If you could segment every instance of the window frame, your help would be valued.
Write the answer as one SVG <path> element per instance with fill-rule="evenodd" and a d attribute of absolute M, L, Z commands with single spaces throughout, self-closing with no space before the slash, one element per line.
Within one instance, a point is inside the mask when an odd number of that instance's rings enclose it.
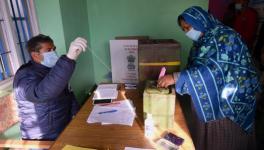
<path fill-rule="evenodd" d="M 0 16 L 1 21 L 0 22 L 0 28 L 2 28 L 3 32 L 3 41 L 6 46 L 6 51 L 10 51 L 11 52 L 9 58 L 10 67 L 10 71 L 12 75 L 11 77 L 0 81 L 0 88 L 10 84 L 10 82 L 13 82 L 13 77 L 20 66 L 24 63 L 19 51 L 20 51 L 19 45 L 16 44 L 16 41 L 18 41 L 17 35 L 17 31 L 13 24 L 12 16 L 9 9 L 8 5 L 8 1 L 4 0 L 0 0 L 0 7 L 1 7 L 0 11 L 0 15 L 2 14 L 2 16 Z M 39 33 L 39 28 L 35 7 L 34 0 L 27 0 L 25 2 L 28 12 L 29 21 L 31 29 L 32 36 L 38 35 Z"/>

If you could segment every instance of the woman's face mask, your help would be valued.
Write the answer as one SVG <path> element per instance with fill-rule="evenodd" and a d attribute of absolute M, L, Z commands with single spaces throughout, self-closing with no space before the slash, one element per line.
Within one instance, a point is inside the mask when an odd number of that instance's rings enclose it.
<path fill-rule="evenodd" d="M 241 10 L 242 8 L 242 4 L 240 3 L 236 3 L 235 6 L 236 11 L 237 10 Z"/>
<path fill-rule="evenodd" d="M 47 67 L 52 68 L 54 65 L 55 67 L 55 65 L 59 58 L 57 54 L 53 49 L 52 51 L 48 52 L 46 52 L 42 53 L 43 57 L 43 61 L 42 59 L 41 64 Z"/>
<path fill-rule="evenodd" d="M 198 41 L 198 40 L 200 37 L 202 33 L 201 32 L 196 30 L 193 28 L 191 28 L 187 33 L 186 31 L 186 36 L 193 40 L 194 41 Z"/>
<path fill-rule="evenodd" d="M 249 0 L 235 0 L 235 9 L 239 11 L 248 6 Z"/>
<path fill-rule="evenodd" d="M 198 41 L 198 40 L 202 34 L 202 32 L 196 30 L 189 24 L 183 20 L 180 22 L 180 25 L 183 31 L 186 32 L 186 36 L 190 38 L 190 39 L 194 41 Z"/>

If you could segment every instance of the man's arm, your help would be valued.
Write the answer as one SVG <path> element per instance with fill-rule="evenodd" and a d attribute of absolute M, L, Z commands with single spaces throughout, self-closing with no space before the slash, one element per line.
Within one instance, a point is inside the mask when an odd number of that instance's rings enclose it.
<path fill-rule="evenodd" d="M 70 59 L 65 56 L 61 56 L 57 63 L 43 79 L 41 79 L 36 76 L 30 76 L 28 77 L 26 76 L 19 81 L 15 90 L 18 90 L 19 94 L 23 94 L 26 99 L 30 101 L 38 102 L 42 102 L 48 99 L 50 99 L 59 96 L 60 93 L 64 90 L 68 83 L 71 77 L 75 67 L 75 61 L 74 61 Z"/>
<path fill-rule="evenodd" d="M 16 81 L 15 86 L 16 95 L 20 97 L 26 98 L 28 100 L 38 102 L 42 102 L 48 99 L 50 99 L 59 96 L 63 90 L 64 90 L 68 83 L 73 73 L 75 66 L 75 60 L 77 59 L 81 52 L 84 52 L 87 46 L 87 42 L 85 39 L 78 37 L 71 44 L 68 51 L 67 56 L 64 55 L 60 57 L 55 66 L 51 68 L 51 69 L 47 75 L 43 78 L 38 76 L 34 74 L 28 77 L 27 75 L 21 75 L 22 77 Z"/>
<path fill-rule="evenodd" d="M 71 113 L 72 117 L 76 115 L 78 112 L 80 108 L 80 106 L 73 92 L 71 92 L 72 96 L 72 102 Z"/>

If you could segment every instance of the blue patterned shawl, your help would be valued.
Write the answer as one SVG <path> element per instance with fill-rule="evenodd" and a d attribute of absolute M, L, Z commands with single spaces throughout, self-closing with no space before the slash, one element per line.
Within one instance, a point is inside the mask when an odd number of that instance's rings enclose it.
<path fill-rule="evenodd" d="M 206 122 L 224 118 L 228 118 L 236 123 L 246 131 L 248 132 L 252 131 L 254 119 L 256 103 L 256 92 L 260 90 L 260 85 L 255 67 L 252 64 L 251 56 L 247 47 L 241 39 L 240 35 L 230 28 L 223 25 L 200 7 L 195 6 L 186 10 L 181 14 L 187 23 L 197 30 L 201 31 L 205 34 L 196 42 L 195 41 L 190 53 L 187 68 L 181 72 L 178 80 L 176 84 L 176 91 L 180 94 L 189 94 L 192 98 L 196 111 L 200 119 Z"/>

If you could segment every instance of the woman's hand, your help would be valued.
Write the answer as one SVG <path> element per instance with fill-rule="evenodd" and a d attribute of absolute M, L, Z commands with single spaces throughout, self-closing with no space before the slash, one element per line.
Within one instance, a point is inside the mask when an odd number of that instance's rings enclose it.
<path fill-rule="evenodd" d="M 171 85 L 175 84 L 175 81 L 173 75 L 172 74 L 170 75 L 166 75 L 162 77 L 158 80 L 158 82 L 157 86 L 160 87 L 165 87 L 166 88 Z"/>

